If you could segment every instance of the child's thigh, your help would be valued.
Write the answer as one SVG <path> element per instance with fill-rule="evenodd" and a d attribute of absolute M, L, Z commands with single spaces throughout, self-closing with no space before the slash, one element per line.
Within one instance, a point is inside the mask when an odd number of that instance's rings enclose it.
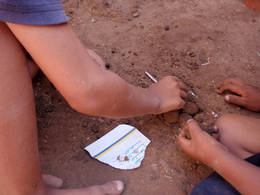
<path fill-rule="evenodd" d="M 41 185 L 40 165 L 38 157 L 37 144 L 37 135 L 35 107 L 31 80 L 26 63 L 26 58 L 22 47 L 4 23 L 0 23 L 0 106 L 0 152 L 1 156 L 0 161 L 0 173 L 5 176 L 0 178 L 0 194 L 36 194 L 36 188 L 32 185 L 39 186 Z"/>
<path fill-rule="evenodd" d="M 0 83 L 0 89 L 1 93 L 0 98 L 0 110 L 5 109 L 5 112 L 0 112 L 0 117 L 7 116 L 11 112 L 18 114 L 19 108 L 25 107 L 23 106 L 29 101 L 33 101 L 31 81 L 26 63 L 26 59 L 23 48 L 21 46 L 14 36 L 5 24 L 0 22 Z M 9 104 L 10 108 L 8 110 L 7 108 Z"/>
<path fill-rule="evenodd" d="M 218 127 L 219 131 L 219 140 L 225 145 L 233 152 L 242 158 L 246 158 L 254 154 L 256 154 L 260 152 L 260 119 L 258 119 L 241 115 L 231 114 L 227 114 L 223 116 L 216 122 L 216 126 Z"/>

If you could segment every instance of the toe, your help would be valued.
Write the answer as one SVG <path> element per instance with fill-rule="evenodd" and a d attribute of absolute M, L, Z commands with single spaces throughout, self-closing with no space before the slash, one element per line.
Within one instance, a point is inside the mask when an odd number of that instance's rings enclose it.
<path fill-rule="evenodd" d="M 122 193 L 124 189 L 124 183 L 122 181 L 114 180 L 116 181 L 112 181 L 107 183 L 103 185 L 102 184 L 103 191 L 106 193 L 104 194 L 114 195 L 118 195 Z"/>
<path fill-rule="evenodd" d="M 63 184 L 63 180 L 60 178 L 55 176 L 43 174 L 42 177 L 45 184 L 46 185 L 50 187 L 57 188 L 61 188 Z"/>

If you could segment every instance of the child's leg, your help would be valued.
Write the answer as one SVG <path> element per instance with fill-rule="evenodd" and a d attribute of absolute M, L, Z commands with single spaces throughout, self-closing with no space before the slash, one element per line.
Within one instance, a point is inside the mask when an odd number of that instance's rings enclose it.
<path fill-rule="evenodd" d="M 239 115 L 231 114 L 226 114 L 219 119 L 216 124 L 219 130 L 219 141 L 225 145 L 229 150 L 241 158 L 245 159 L 246 158 L 260 152 L 260 119 Z"/>
<path fill-rule="evenodd" d="M 33 92 L 30 77 L 26 65 L 26 59 L 22 49 L 17 41 L 10 32 L 8 28 L 2 23 L 0 23 L 0 49 L 1 53 L 0 62 L 0 89 L 1 93 L 0 98 L 0 152 L 1 156 L 0 161 L 0 194 L 24 195 L 35 194 L 43 185 L 41 177 L 40 166 L 38 155 L 36 120 Z"/>
<path fill-rule="evenodd" d="M 36 117 L 33 92 L 31 81 L 27 67 L 25 54 L 17 41 L 4 23 L 0 23 L 0 49 L 1 53 L 0 62 L 0 93 L 0 152 L 1 156 L 0 161 L 0 194 L 9 195 L 43 195 L 47 194 L 58 195 L 62 195 L 66 194 L 70 195 L 105 194 L 118 194 L 122 191 L 123 186 L 122 183 L 116 182 L 111 182 L 105 185 L 101 186 L 75 190 L 67 190 L 45 189 L 42 179 L 38 154 L 37 137 Z M 121 189 L 121 190 L 117 190 L 118 185 Z"/>

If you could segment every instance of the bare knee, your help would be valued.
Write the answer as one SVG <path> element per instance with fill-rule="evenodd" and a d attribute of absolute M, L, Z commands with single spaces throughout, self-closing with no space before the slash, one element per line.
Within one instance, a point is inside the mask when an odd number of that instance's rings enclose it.
<path fill-rule="evenodd" d="M 216 121 L 216 125 L 218 129 L 219 139 L 219 141 L 225 145 L 227 145 L 231 144 L 233 135 L 237 132 L 234 131 L 236 131 L 234 127 L 236 125 L 238 121 L 239 115 L 233 114 L 226 114 L 222 116 Z"/>
<path fill-rule="evenodd" d="M 245 158 L 251 155 L 251 154 L 244 149 L 243 144 L 243 135 L 242 131 L 246 130 L 245 129 L 244 125 L 246 117 L 241 115 L 231 114 L 225 114 L 217 120 L 216 125 L 218 129 L 218 133 L 219 135 L 218 137 L 220 142 L 225 146 L 234 154 L 240 157 L 241 158 Z"/>
<path fill-rule="evenodd" d="M 219 118 L 218 119 L 216 122 L 216 125 L 219 127 L 225 128 L 229 127 L 231 123 L 232 123 L 237 120 L 238 115 L 234 114 L 225 114 Z"/>

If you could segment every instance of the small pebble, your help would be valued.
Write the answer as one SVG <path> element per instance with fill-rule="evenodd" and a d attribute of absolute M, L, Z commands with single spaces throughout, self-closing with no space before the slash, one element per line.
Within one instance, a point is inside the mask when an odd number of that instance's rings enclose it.
<path fill-rule="evenodd" d="M 199 113 L 195 115 L 194 118 L 197 122 L 202 123 L 205 117 L 203 113 Z"/>
<path fill-rule="evenodd" d="M 170 26 L 168 25 L 166 25 L 164 29 L 166 30 L 164 31 L 169 31 L 170 30 Z"/>
<path fill-rule="evenodd" d="M 107 2 L 105 2 L 104 5 L 106 8 L 110 8 L 110 4 Z"/>
<path fill-rule="evenodd" d="M 188 102 L 192 102 L 194 100 L 195 94 L 191 91 L 190 90 L 187 94 L 186 102 L 187 101 Z"/>
<path fill-rule="evenodd" d="M 108 63 L 105 64 L 106 69 L 110 69 L 111 67 L 112 66 Z"/>
<path fill-rule="evenodd" d="M 96 128 L 92 128 L 91 131 L 94 133 L 98 133 L 99 131 L 100 130 Z"/>
<path fill-rule="evenodd" d="M 87 123 L 83 123 L 81 126 L 84 128 L 87 128 L 88 126 L 88 124 Z"/>
<path fill-rule="evenodd" d="M 98 118 L 98 122 L 101 123 L 103 123 L 105 120 L 102 118 Z"/>
<path fill-rule="evenodd" d="M 137 17 L 139 17 L 139 13 L 137 12 L 135 12 L 131 15 L 136 18 Z"/>

